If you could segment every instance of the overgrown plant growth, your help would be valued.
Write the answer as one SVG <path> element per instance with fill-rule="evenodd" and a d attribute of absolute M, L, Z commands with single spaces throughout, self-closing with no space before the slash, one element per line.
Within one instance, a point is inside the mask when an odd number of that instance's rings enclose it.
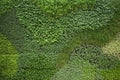
<path fill-rule="evenodd" d="M 13 8 L 14 8 L 18 0 L 17 1 L 15 0 L 0 0 L 0 16 L 9 11 Z"/>
<path fill-rule="evenodd" d="M 28 35 L 32 37 L 30 38 L 35 40 L 41 45 L 52 44 L 50 43 L 58 42 L 61 36 L 64 35 L 72 35 L 70 34 L 74 33 L 79 30 L 90 29 L 98 29 L 98 28 L 103 26 L 107 24 L 111 19 L 113 17 L 114 13 L 109 6 L 107 2 L 108 1 L 99 1 L 96 3 L 96 7 L 95 10 L 91 11 L 84 11 L 80 9 L 79 10 L 64 16 L 57 19 L 56 19 L 45 14 L 40 8 L 30 1 L 24 0 L 21 4 L 17 6 L 17 15 L 22 24 L 29 30 Z M 102 3 L 104 4 L 101 4 Z M 103 6 L 104 5 L 106 6 Z"/>
<path fill-rule="evenodd" d="M 18 53 L 12 45 L 7 39 L 8 38 L 4 37 L 0 32 L 0 78 L 1 80 L 5 79 L 3 80 L 8 80 L 12 78 L 17 72 L 18 68 L 17 62 L 18 58 Z"/>
<path fill-rule="evenodd" d="M 95 5 L 96 1 L 97 0 L 33 0 L 34 3 L 37 4 L 37 5 L 40 9 L 48 14 L 53 17 L 57 17 L 62 16 L 66 14 L 71 12 L 72 10 L 72 12 L 78 10 L 79 8 L 83 10 L 94 10 Z"/>
<path fill-rule="evenodd" d="M 119 44 L 120 40 L 119 36 L 120 32 L 120 0 L 1 0 L 0 3 L 0 61 L 0 80 L 119 80 L 120 78 L 120 54 L 119 56 L 120 50 L 120 46 Z"/>

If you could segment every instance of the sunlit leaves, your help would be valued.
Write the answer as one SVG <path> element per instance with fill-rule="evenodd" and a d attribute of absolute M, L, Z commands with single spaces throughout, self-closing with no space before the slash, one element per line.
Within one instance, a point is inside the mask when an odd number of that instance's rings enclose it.
<path fill-rule="evenodd" d="M 2 37 L 4 36 L 0 34 L 0 78 L 1 80 L 6 79 L 12 78 L 17 72 L 18 68 L 17 62 L 18 56 L 17 52 L 10 42 L 6 39 L 8 38 Z"/>
<path fill-rule="evenodd" d="M 29 30 L 28 35 L 33 37 L 31 38 L 35 40 L 41 45 L 52 44 L 52 43 L 57 42 L 58 42 L 59 38 L 59 37 L 63 35 L 63 32 L 66 35 L 71 35 L 73 33 L 82 29 L 93 29 L 93 30 L 97 29 L 102 26 L 107 24 L 107 22 L 109 22 L 112 17 L 114 13 L 114 12 L 111 11 L 110 7 L 105 4 L 104 1 L 98 2 L 94 11 L 85 11 L 80 9 L 79 11 L 76 11 L 65 16 L 58 18 L 51 17 L 48 13 L 47 15 L 44 11 L 43 12 L 40 8 L 30 1 L 24 0 L 26 1 L 21 2 L 21 4 L 17 6 L 17 15 L 22 24 Z M 102 5 L 101 2 L 103 2 L 105 6 Z M 63 7 L 62 9 L 64 9 Z"/>

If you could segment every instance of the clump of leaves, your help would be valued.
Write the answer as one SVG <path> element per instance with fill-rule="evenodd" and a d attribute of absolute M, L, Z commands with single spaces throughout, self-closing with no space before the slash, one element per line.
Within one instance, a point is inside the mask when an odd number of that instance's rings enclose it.
<path fill-rule="evenodd" d="M 22 20 L 22 24 L 24 24 L 29 31 L 28 34 L 28 36 L 32 36 L 32 39 L 36 40 L 40 45 L 50 44 L 56 42 L 59 37 L 62 33 L 63 29 L 63 25 L 62 27 L 56 20 L 54 20 L 51 18 L 47 16 L 37 7 L 32 3 L 29 1 L 23 1 L 23 4 L 22 2 L 18 9 L 18 13 L 17 11 L 18 15 L 17 15 L 19 18 L 21 22 Z"/>
<path fill-rule="evenodd" d="M 95 70 L 94 66 L 93 66 L 88 62 L 82 59 L 77 55 L 73 55 L 75 56 L 71 56 L 70 59 L 67 64 L 62 67 L 51 79 L 52 80 L 94 80 L 95 78 L 96 73 Z"/>
<path fill-rule="evenodd" d="M 112 12 L 110 8 L 105 1 L 101 1 L 96 4 L 96 7 L 94 11 L 87 11 L 79 10 L 75 12 L 69 14 L 59 18 L 55 18 L 51 17 L 48 15 L 32 2 L 30 1 L 24 0 L 26 1 L 22 1 L 17 7 L 17 15 L 22 24 L 28 29 L 28 36 L 35 40 L 41 45 L 51 44 L 59 41 L 60 37 L 66 35 L 64 36 L 68 36 L 77 31 L 83 29 L 93 29 L 93 30 L 103 26 L 104 25 L 106 25 L 108 21 L 112 18 L 114 12 Z M 104 4 L 101 4 L 102 3 Z"/>
<path fill-rule="evenodd" d="M 10 42 L 6 39 L 8 38 L 6 38 L 2 35 L 0 33 L 0 78 L 1 80 L 5 80 L 11 78 L 16 74 L 18 67 L 17 62 L 18 56 L 17 52 Z"/>
<path fill-rule="evenodd" d="M 58 17 L 68 13 L 69 12 L 77 10 L 78 8 L 85 9 L 87 10 L 92 8 L 92 10 L 94 5 L 96 2 L 96 0 L 34 0 L 33 2 L 38 5 L 38 6 L 40 9 L 48 14 L 52 15 L 50 16 Z"/>
<path fill-rule="evenodd" d="M 103 80 L 119 80 L 120 78 L 120 65 L 118 66 L 114 69 L 106 70 L 99 70 L 100 74 L 103 76 Z"/>
<path fill-rule="evenodd" d="M 35 80 L 49 80 L 52 75 L 56 72 L 56 63 L 57 65 L 56 60 L 57 56 L 56 56 L 52 53 L 42 53 L 38 54 L 34 53 L 28 53 L 24 54 L 20 54 L 19 61 L 19 65 L 18 63 L 19 67 L 19 71 L 15 77 L 15 80 L 17 79 L 18 80 L 28 80 L 26 79 Z"/>
<path fill-rule="evenodd" d="M 0 0 L 0 16 L 8 11 L 14 7 L 15 7 L 16 3 L 18 0 L 17 1 L 15 0 Z"/>
<path fill-rule="evenodd" d="M 109 54 L 117 57 L 120 59 L 120 53 L 119 55 L 120 51 L 120 43 L 119 45 L 120 41 L 120 33 L 119 33 L 114 40 L 113 40 L 104 46 L 103 45 L 102 49 L 104 53 L 108 53 L 109 56 Z"/>
<path fill-rule="evenodd" d="M 101 48 L 93 45 L 83 45 L 75 49 L 73 53 L 76 53 L 74 54 L 78 55 L 85 60 L 89 61 L 90 63 L 97 66 L 97 68 L 102 69 L 109 69 L 114 68 L 118 65 L 119 61 L 118 58 L 117 58 L 113 56 L 108 56 L 107 54 L 103 54 L 103 52 Z"/>

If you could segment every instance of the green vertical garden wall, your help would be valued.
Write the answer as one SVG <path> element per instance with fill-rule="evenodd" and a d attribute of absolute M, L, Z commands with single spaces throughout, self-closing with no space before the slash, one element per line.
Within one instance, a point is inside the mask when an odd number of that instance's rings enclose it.
<path fill-rule="evenodd" d="M 0 80 L 120 80 L 120 44 L 119 46 L 120 40 L 120 0 L 1 0 L 0 3 Z"/>

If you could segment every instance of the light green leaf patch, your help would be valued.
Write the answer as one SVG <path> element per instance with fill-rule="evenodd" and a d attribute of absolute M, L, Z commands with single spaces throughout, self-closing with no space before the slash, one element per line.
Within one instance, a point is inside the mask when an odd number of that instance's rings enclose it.
<path fill-rule="evenodd" d="M 82 60 L 80 57 L 76 56 L 72 56 L 74 57 L 71 57 L 70 61 L 67 63 L 69 64 L 67 64 L 58 71 L 51 79 L 52 80 L 94 80 L 95 79 L 95 75 L 96 73 L 94 68 L 90 63 L 85 61 L 86 60 Z"/>

